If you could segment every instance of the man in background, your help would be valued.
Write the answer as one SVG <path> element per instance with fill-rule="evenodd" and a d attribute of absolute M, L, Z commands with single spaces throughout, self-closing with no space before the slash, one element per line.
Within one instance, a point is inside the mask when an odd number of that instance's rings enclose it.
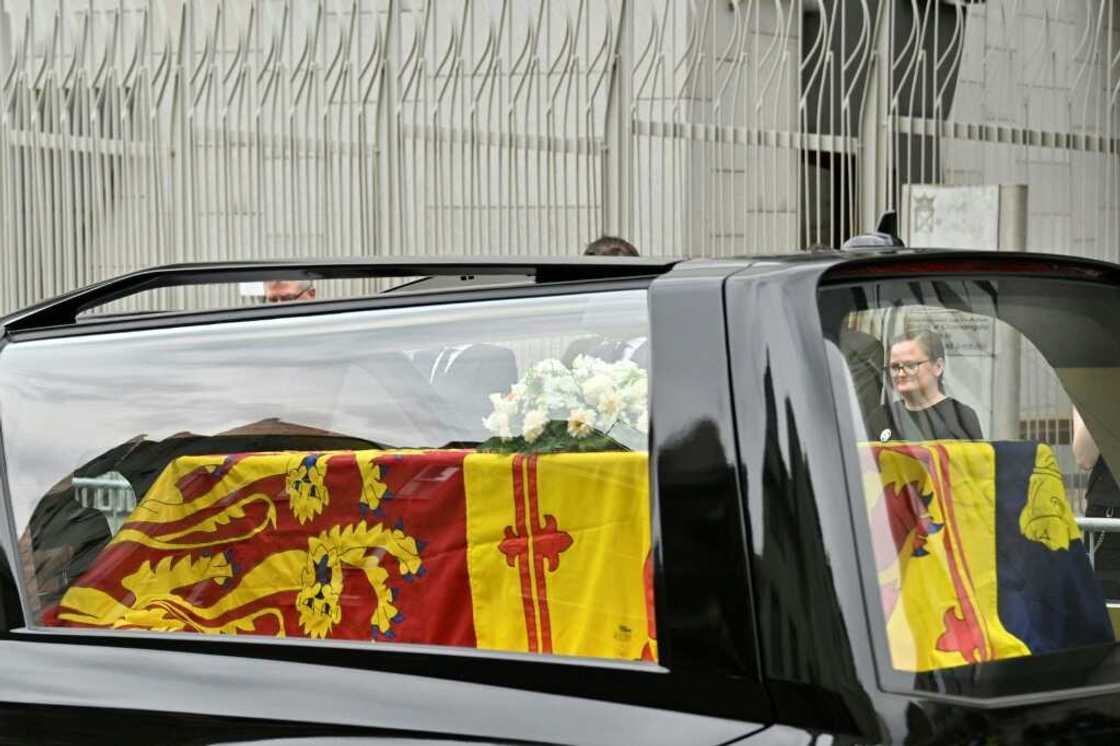
<path fill-rule="evenodd" d="M 265 282 L 265 302 L 272 303 L 310 301 L 315 299 L 316 291 L 311 280 L 275 280 Z"/>
<path fill-rule="evenodd" d="M 570 368 L 578 355 L 588 355 L 609 362 L 616 362 L 622 360 L 632 360 L 642 367 L 648 368 L 649 352 L 648 339 L 644 336 L 626 340 L 607 339 L 597 334 L 576 339 L 568 346 L 561 358 L 561 362 Z M 639 253 L 633 245 L 621 237 L 607 235 L 603 235 L 586 246 L 584 256 L 638 257 Z"/>
<path fill-rule="evenodd" d="M 614 256 L 635 257 L 639 256 L 639 252 L 631 243 L 620 237 L 605 235 L 589 243 L 584 252 L 584 256 Z"/>

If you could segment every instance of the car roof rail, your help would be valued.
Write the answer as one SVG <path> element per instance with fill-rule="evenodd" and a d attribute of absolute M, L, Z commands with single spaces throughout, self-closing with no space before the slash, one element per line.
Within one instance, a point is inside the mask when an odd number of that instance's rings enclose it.
<path fill-rule="evenodd" d="M 461 277 L 488 275 L 531 275 L 537 284 L 651 277 L 666 273 L 679 259 L 619 257 L 535 258 L 501 257 L 489 258 L 393 257 L 315 260 L 276 260 L 172 264 L 137 271 L 94 284 L 39 303 L 11 314 L 1 322 L 7 331 L 23 331 L 76 324 L 80 314 L 95 307 L 149 290 L 223 283 L 281 280 L 312 280 L 357 279 L 428 276 Z"/>

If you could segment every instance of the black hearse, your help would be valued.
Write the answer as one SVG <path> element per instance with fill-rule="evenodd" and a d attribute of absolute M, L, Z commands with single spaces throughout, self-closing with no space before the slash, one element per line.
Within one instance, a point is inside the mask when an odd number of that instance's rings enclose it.
<path fill-rule="evenodd" d="M 892 248 L 728 260 L 560 259 L 291 261 L 167 266 L 121 276 L 8 316 L 0 349 L 0 425 L 3 434 L 0 737 L 4 742 L 220 743 L 254 741 L 577 743 L 1114 743 L 1120 734 L 1120 669 L 1111 614 L 1108 517 L 1087 489 L 1086 451 L 1096 472 L 1120 463 L 1120 267 L 1050 255 L 920 251 Z M 178 310 L 201 287 L 280 280 L 314 284 L 316 300 Z M 350 289 L 330 300 L 330 282 Z"/>

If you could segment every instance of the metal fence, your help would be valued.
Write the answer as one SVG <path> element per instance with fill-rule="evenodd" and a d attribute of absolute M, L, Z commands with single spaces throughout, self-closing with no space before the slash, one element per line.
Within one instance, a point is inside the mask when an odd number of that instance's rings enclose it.
<path fill-rule="evenodd" d="M 91 508 L 97 510 L 105 517 L 111 532 L 115 534 L 136 508 L 137 498 L 130 481 L 118 472 L 108 472 L 96 478 L 74 477 L 72 481 L 77 502 L 84 508 Z"/>
<path fill-rule="evenodd" d="M 821 244 L 835 246 L 899 204 L 906 185 L 1028 185 L 1027 248 L 1120 261 L 1120 11 L 1115 0 L 115 0 L 0 0 L 0 313 L 112 275 L 160 263 L 274 257 L 575 254 L 603 232 L 627 237 L 647 256 L 719 256 L 795 251 Z M 1070 401 L 1040 355 L 1023 349 L 1021 436 L 1054 444 L 1075 498 L 1083 491 L 1070 451 Z M 233 287 L 137 295 L 108 310 L 247 303 Z M 320 288 L 321 297 L 355 290 L 342 282 Z"/>
<path fill-rule="evenodd" d="M 1120 39 L 1113 0 L 990 0 L 986 2 L 790 0 L 254 0 L 33 2 L 0 1 L 0 63 L 4 64 L 0 129 L 0 303 L 5 311 L 98 279 L 155 263 L 257 257 L 432 254 L 573 254 L 602 232 L 625 235 L 647 255 L 726 255 L 798 250 L 816 244 L 836 245 L 898 203 L 904 184 L 1026 183 L 1030 188 L 1029 247 L 1115 259 L 1118 254 Z"/>

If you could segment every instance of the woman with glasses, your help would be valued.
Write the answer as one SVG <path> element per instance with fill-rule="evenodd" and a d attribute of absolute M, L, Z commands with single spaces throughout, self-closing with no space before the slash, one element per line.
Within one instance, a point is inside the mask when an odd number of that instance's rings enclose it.
<path fill-rule="evenodd" d="M 945 350 L 941 338 L 932 331 L 925 330 L 906 334 L 892 341 L 886 372 L 892 387 L 900 398 L 880 409 L 869 421 L 870 435 L 882 441 L 915 441 L 940 439 L 983 440 L 978 416 L 972 408 L 946 395 L 942 379 L 945 368 Z"/>

